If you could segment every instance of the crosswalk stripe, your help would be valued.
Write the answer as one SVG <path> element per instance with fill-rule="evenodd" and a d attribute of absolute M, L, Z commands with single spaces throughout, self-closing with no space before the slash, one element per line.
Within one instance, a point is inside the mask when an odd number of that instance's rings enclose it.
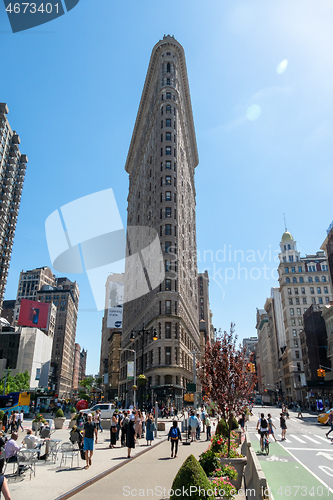
<path fill-rule="evenodd" d="M 327 443 L 329 443 L 329 439 L 327 437 L 319 436 L 321 435 L 316 435 L 314 436 L 320 439 L 321 439 Z"/>
<path fill-rule="evenodd" d="M 320 444 L 320 442 L 314 439 L 309 436 L 305 435 L 301 435 L 305 438 L 308 439 L 313 442 L 317 444 Z"/>
<path fill-rule="evenodd" d="M 295 435 L 290 435 L 290 438 L 291 436 L 294 440 L 295 439 L 301 443 L 304 443 L 305 445 L 306 442 L 297 436 Z"/>

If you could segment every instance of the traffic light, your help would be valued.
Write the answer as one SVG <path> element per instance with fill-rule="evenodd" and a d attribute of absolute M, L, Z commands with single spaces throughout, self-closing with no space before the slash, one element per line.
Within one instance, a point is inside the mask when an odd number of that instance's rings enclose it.
<path fill-rule="evenodd" d="M 317 376 L 320 377 L 325 377 L 326 372 L 325 371 L 324 369 L 320 368 L 318 369 L 317 370 Z"/>
<path fill-rule="evenodd" d="M 254 363 L 251 363 L 251 373 L 255 373 L 256 372 L 255 365 Z"/>
<path fill-rule="evenodd" d="M 251 372 L 251 364 L 253 363 L 247 363 L 246 366 L 246 370 L 247 372 Z"/>

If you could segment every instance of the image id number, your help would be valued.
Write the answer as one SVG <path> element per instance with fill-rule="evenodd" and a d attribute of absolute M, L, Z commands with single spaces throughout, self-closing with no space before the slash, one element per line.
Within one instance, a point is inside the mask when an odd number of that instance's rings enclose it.
<path fill-rule="evenodd" d="M 59 4 L 43 3 L 38 4 L 34 3 L 26 2 L 20 3 L 11 3 L 7 6 L 6 11 L 11 14 L 22 14 L 31 13 L 29 14 L 42 13 L 51 14 L 53 11 L 58 14 L 59 12 Z"/>
<path fill-rule="evenodd" d="M 287 486 L 283 487 L 281 486 L 277 491 L 277 495 L 284 497 L 282 498 L 289 497 L 293 497 L 297 495 L 303 496 L 305 497 L 309 496 L 316 497 L 329 496 L 329 489 L 321 486 L 314 487 L 314 486 L 310 488 L 305 486 Z"/>

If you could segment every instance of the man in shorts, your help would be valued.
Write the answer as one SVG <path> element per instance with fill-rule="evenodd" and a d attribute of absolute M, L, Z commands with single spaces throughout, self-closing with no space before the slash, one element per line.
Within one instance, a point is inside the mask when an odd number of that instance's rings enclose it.
<path fill-rule="evenodd" d="M 92 464 L 92 457 L 94 449 L 94 442 L 95 424 L 92 420 L 92 414 L 89 413 L 87 417 L 87 422 L 85 422 L 83 431 L 84 443 L 84 447 L 86 463 L 85 469 L 88 469 Z"/>
<path fill-rule="evenodd" d="M 260 435 L 260 441 L 261 451 L 263 451 L 264 447 L 263 442 L 263 438 L 266 432 L 268 432 L 268 423 L 264 416 L 264 413 L 261 413 L 261 416 L 258 421 L 256 429 L 257 429 Z"/>

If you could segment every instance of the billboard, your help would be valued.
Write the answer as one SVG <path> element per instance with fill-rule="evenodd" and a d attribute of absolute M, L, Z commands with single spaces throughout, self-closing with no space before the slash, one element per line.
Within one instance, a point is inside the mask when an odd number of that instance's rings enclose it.
<path fill-rule="evenodd" d="M 116 307 L 109 307 L 108 309 L 107 324 L 107 328 L 114 329 L 122 329 L 123 305 L 120 305 Z"/>
<path fill-rule="evenodd" d="M 134 361 L 128 361 L 127 364 L 127 379 L 134 379 Z"/>
<path fill-rule="evenodd" d="M 19 317 L 18 321 L 18 325 L 22 326 L 31 327 L 35 327 L 45 329 L 47 329 L 48 325 L 49 308 L 49 304 L 41 302 L 23 299 L 21 301 Z"/>

